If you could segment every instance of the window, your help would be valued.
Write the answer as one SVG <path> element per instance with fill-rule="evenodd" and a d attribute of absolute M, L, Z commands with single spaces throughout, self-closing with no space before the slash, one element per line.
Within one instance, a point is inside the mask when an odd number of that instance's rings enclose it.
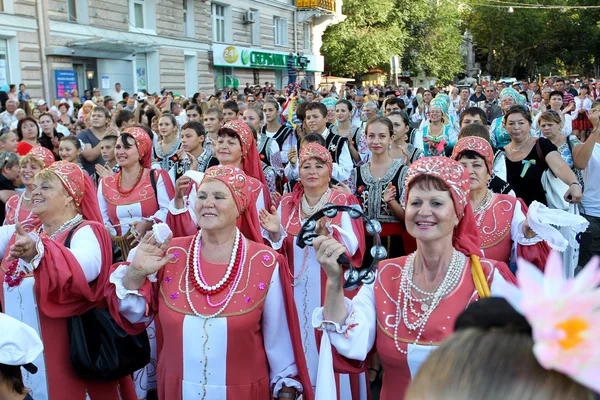
<path fill-rule="evenodd" d="M 225 6 L 218 4 L 213 4 L 212 17 L 213 15 L 213 40 L 216 42 L 226 42 L 225 31 L 225 23 L 226 19 L 225 14 Z"/>
<path fill-rule="evenodd" d="M 68 17 L 68 21 L 71 22 L 76 22 L 77 20 L 77 13 L 76 0 L 68 0 L 67 5 Z"/>
<path fill-rule="evenodd" d="M 254 14 L 254 20 L 255 22 L 251 24 L 251 41 L 252 45 L 260 45 L 260 14 L 258 10 L 251 10 Z"/>
<path fill-rule="evenodd" d="M 141 29 L 145 28 L 144 23 L 144 5 L 143 0 L 133 0 L 133 6 L 134 10 L 133 17 L 134 17 L 132 22 L 135 27 L 137 28 L 141 28 Z"/>
<path fill-rule="evenodd" d="M 130 31 L 149 34 L 156 34 L 155 0 L 129 0 L 129 25 Z"/>
<path fill-rule="evenodd" d="M 273 21 L 274 33 L 274 44 L 281 46 L 288 46 L 288 24 L 287 19 L 278 17 L 274 17 Z"/>
<path fill-rule="evenodd" d="M 311 27 L 310 23 L 306 23 L 303 27 L 304 31 L 303 30 L 304 36 L 304 45 L 303 47 L 305 52 L 307 52 L 311 51 Z"/>
<path fill-rule="evenodd" d="M 186 96 L 191 97 L 194 93 L 198 91 L 198 58 L 194 51 L 194 54 L 185 54 L 184 59 L 185 83 Z"/>
<path fill-rule="evenodd" d="M 8 58 L 8 51 L 7 40 L 0 39 L 0 90 L 8 91 L 10 80 L 10 71 L 9 66 L 10 64 Z"/>
<path fill-rule="evenodd" d="M 183 0 L 183 11 L 184 31 L 184 35 L 188 37 L 195 37 L 194 5 L 194 0 Z"/>

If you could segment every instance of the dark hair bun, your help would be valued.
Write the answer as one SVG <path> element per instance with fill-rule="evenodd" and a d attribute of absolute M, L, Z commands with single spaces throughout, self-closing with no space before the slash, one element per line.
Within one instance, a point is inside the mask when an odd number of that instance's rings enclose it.
<path fill-rule="evenodd" d="M 456 319 L 454 330 L 457 331 L 464 329 L 471 328 L 486 330 L 500 330 L 508 332 L 525 334 L 531 336 L 531 327 L 525 317 L 518 313 L 504 298 L 494 297 L 479 300 L 469 305 L 461 315 Z"/>

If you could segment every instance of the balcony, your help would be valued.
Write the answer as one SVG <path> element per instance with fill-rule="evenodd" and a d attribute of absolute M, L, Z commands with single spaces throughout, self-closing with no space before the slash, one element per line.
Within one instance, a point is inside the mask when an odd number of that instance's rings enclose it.
<path fill-rule="evenodd" d="M 299 9 L 312 9 L 312 10 L 316 9 L 323 10 L 328 13 L 335 13 L 336 9 L 336 4 L 335 0 L 296 0 L 296 7 Z"/>

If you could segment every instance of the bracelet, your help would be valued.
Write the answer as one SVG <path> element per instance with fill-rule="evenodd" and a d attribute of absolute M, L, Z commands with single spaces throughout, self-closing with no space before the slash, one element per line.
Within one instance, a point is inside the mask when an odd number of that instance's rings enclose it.
<path fill-rule="evenodd" d="M 296 399 L 297 397 L 297 395 L 293 393 L 286 392 L 282 392 L 280 391 L 277 396 L 277 398 L 283 398 Z"/>
<path fill-rule="evenodd" d="M 577 182 L 573 182 L 568 186 L 576 185 L 581 186 L 581 185 L 577 180 Z"/>

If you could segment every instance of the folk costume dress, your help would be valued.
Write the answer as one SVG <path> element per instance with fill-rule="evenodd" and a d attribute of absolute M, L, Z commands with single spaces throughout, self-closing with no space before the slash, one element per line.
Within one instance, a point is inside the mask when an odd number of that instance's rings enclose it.
<path fill-rule="evenodd" d="M 363 286 L 355 298 L 345 300 L 348 316 L 343 326 L 324 319 L 322 307 L 314 311 L 312 322 L 314 327 L 324 331 L 320 352 L 319 379 L 323 384 L 317 387 L 316 399 L 332 398 L 334 388 L 328 383 L 334 371 L 352 371 L 361 366 L 370 351 L 376 346 L 385 373 L 380 398 L 384 400 L 402 399 L 408 386 L 424 361 L 437 345 L 452 333 L 455 319 L 460 315 L 467 305 L 477 300 L 480 295 L 474 281 L 476 275 L 479 282 L 487 282 L 486 290 L 494 294 L 497 282 L 505 279 L 514 283 L 514 277 L 503 263 L 479 258 L 479 240 L 468 200 L 469 176 L 461 165 L 446 157 L 429 157 L 418 160 L 411 166 L 406 180 L 408 185 L 417 175 L 426 174 L 441 178 L 449 187 L 460 222 L 454 231 L 452 260 L 445 278 L 435 292 L 443 293 L 443 297 L 435 297 L 431 304 L 419 301 L 412 280 L 416 252 L 408 256 L 380 261 L 375 282 Z M 332 354 L 331 344 L 338 353 Z"/>
<path fill-rule="evenodd" d="M 190 162 L 188 158 L 184 158 L 180 159 L 177 153 L 181 147 L 181 138 L 179 132 L 170 150 L 165 153 L 162 148 L 161 142 L 157 142 L 153 147 L 152 163 L 151 165 L 152 169 L 161 169 L 167 171 L 173 186 L 176 184 L 176 180 L 184 174 L 190 167 Z"/>
<path fill-rule="evenodd" d="M 124 260 L 131 248 L 130 242 L 131 236 L 129 223 L 146 219 L 151 219 L 156 222 L 166 222 L 169 202 L 174 197 L 174 189 L 166 170 L 150 170 L 151 140 L 145 131 L 140 128 L 133 128 L 124 129 L 123 134 L 129 134 L 134 138 L 140 157 L 141 168 L 137 183 L 131 191 L 121 191 L 120 184 L 122 171 L 108 177 L 102 178 L 98 187 L 97 195 L 104 222 L 118 247 L 122 250 Z M 153 186 L 152 179 L 155 183 Z"/>
<path fill-rule="evenodd" d="M 260 137 L 258 142 L 257 149 L 259 153 L 259 157 L 261 162 L 261 166 L 267 183 L 267 186 L 271 195 L 277 191 L 281 183 L 281 177 L 284 168 L 281 151 L 277 141 L 276 141 L 274 137 L 270 137 L 266 134 L 263 133 Z"/>
<path fill-rule="evenodd" d="M 159 354 L 157 374 L 159 399 L 194 399 L 216 400 L 237 399 L 260 400 L 276 396 L 283 385 L 295 388 L 310 400 L 313 396 L 298 335 L 298 326 L 285 259 L 270 248 L 247 239 L 238 232 L 234 251 L 236 255 L 231 274 L 232 280 L 220 287 L 221 291 L 208 295 L 199 282 L 219 282 L 228 266 L 209 263 L 201 255 L 201 231 L 194 236 L 173 239 L 166 254 L 173 254 L 173 259 L 137 291 L 126 290 L 121 283 L 128 265 L 117 265 L 110 278 L 112 284 L 107 292 L 114 318 L 130 333 L 140 332 L 153 317 L 159 316 L 158 331 Z M 225 183 L 236 197 L 236 204 L 241 213 L 250 204 L 244 194 L 245 174 L 231 169 L 224 176 L 212 170 L 230 167 L 216 167 L 207 170 L 207 176 Z"/>
<path fill-rule="evenodd" d="M 484 257 L 495 260 L 501 261 L 512 267 L 516 267 L 516 261 L 518 257 L 524 258 L 542 270 L 544 269 L 550 250 L 549 245 L 538 236 L 531 238 L 526 238 L 523 233 L 523 225 L 526 219 L 528 207 L 521 199 L 509 195 L 493 193 L 489 188 L 479 207 L 473 211 L 479 234 L 481 249 Z M 467 137 L 459 140 L 451 157 L 456 160 L 460 159 L 461 153 L 468 150 L 476 152 L 485 159 L 488 170 L 491 171 L 494 155 L 491 147 L 486 140 L 478 137 Z"/>
<path fill-rule="evenodd" d="M 355 182 L 355 187 L 350 186 L 366 214 L 372 219 L 379 221 L 382 227 L 381 238 L 382 244 L 386 249 L 388 257 L 392 258 L 412 253 L 416 248 L 416 242 L 406 231 L 402 222 L 398 220 L 389 207 L 384 201 L 383 196 L 386 186 L 390 183 L 397 188 L 396 200 L 400 203 L 401 195 L 400 189 L 404 187 L 404 181 L 409 168 L 399 160 L 394 160 L 392 164 L 384 176 L 377 179 L 372 176 L 369 163 L 355 169 L 351 181 Z M 365 232 L 365 241 L 370 246 L 375 246 L 374 237 Z M 366 253 L 362 265 L 369 266 L 373 257 Z"/>
<path fill-rule="evenodd" d="M 311 313 L 323 304 L 327 279 L 316 258 L 315 248 L 307 246 L 303 249 L 297 246 L 296 237 L 301 228 L 303 220 L 309 216 L 304 212 L 302 206 L 304 190 L 301 183 L 296 183 L 293 193 L 283 195 L 277 211 L 280 217 L 283 231 L 283 246 L 279 243 L 271 243 L 274 249 L 280 250 L 287 255 L 289 270 L 285 272 L 290 275 L 290 280 L 299 320 L 303 350 L 306 356 L 307 365 L 313 387 L 317 386 L 318 366 L 318 344 L 320 340 L 311 324 Z M 361 221 L 352 219 L 345 212 L 337 214 L 334 218 L 326 218 L 332 236 L 345 245 L 348 250 L 348 257 L 356 267 L 361 265 L 365 250 L 363 225 Z M 340 389 L 340 399 L 366 399 L 368 386 L 365 374 L 361 372 L 351 375 L 345 374 L 334 377 Z M 347 193 L 329 189 L 324 194 L 321 201 L 313 208 L 315 212 L 321 209 L 324 204 L 331 203 L 338 205 L 358 204 L 356 198 Z M 331 172 L 331 156 L 325 148 L 315 143 L 310 143 L 301 150 L 300 163 L 312 157 L 325 160 Z M 347 293 L 351 296 L 356 294 L 356 290 Z M 266 232 L 264 237 L 268 239 Z"/>
<path fill-rule="evenodd" d="M 50 238 L 41 228 L 30 234 L 36 242 L 37 254 L 30 263 L 20 260 L 13 262 L 5 261 L 15 240 L 15 225 L 0 227 L 0 250 L 4 256 L 0 268 L 0 277 L 3 283 L 0 293 L 0 299 L 5 313 L 30 326 L 38 333 L 44 343 L 44 351 L 33 362 L 38 369 L 37 374 L 24 373 L 24 383 L 31 391 L 31 396 L 37 400 L 66 400 L 79 399 L 104 400 L 137 399 L 130 376 L 111 382 L 87 381 L 78 377 L 71 363 L 67 318 L 81 314 L 93 308 L 106 308 L 104 292 L 112 259 L 112 250 L 110 238 L 104 227 L 95 197 L 89 195 L 83 202 L 84 194 L 93 194 L 94 186 L 89 177 L 75 164 L 59 161 L 47 168 L 59 177 L 65 189 L 74 200 L 76 206 L 82 208 L 83 214 L 69 221 Z M 73 232 L 69 249 L 63 245 L 69 233 Z"/>
<path fill-rule="evenodd" d="M 430 104 L 430 110 L 437 109 L 442 112 L 443 118 L 447 118 L 447 121 L 444 123 L 440 133 L 436 137 L 432 133 L 429 121 L 422 126 L 415 140 L 415 146 L 424 152 L 424 156 L 443 156 L 452 148 L 458 139 L 458 133 L 455 127 L 453 120 L 448 113 L 450 101 L 447 95 L 440 94 L 433 99 Z"/>

